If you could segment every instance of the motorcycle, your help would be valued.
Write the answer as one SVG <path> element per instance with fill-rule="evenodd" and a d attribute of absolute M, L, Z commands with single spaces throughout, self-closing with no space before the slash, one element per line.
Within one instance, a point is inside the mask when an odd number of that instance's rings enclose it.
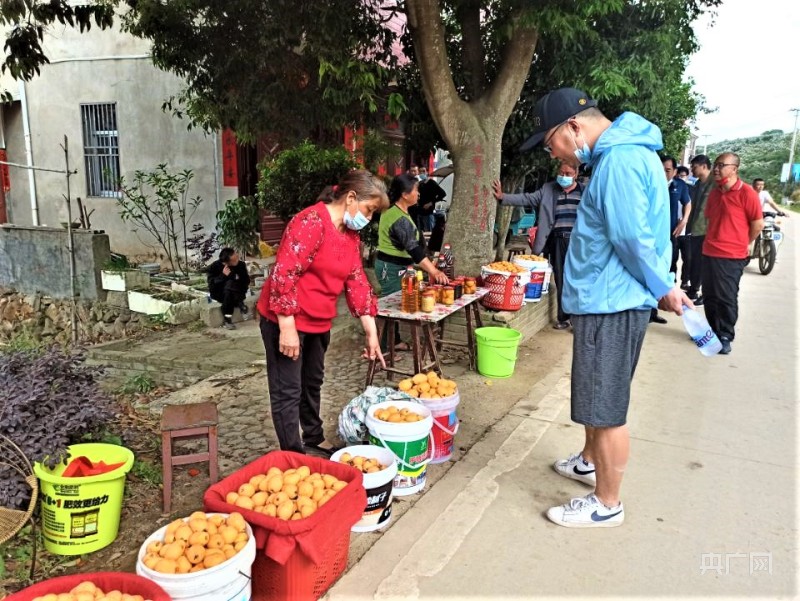
<path fill-rule="evenodd" d="M 758 237 L 754 242 L 751 259 L 758 259 L 758 264 L 760 272 L 764 275 L 768 275 L 772 270 L 774 266 L 777 254 L 777 247 L 782 240 L 783 236 L 779 226 L 775 222 L 776 216 L 785 216 L 784 212 L 763 212 L 764 222 L 764 226 Z"/>

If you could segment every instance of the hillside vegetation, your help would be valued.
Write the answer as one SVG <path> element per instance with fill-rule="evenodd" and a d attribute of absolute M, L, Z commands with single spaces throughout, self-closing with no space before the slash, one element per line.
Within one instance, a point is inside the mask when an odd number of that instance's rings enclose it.
<path fill-rule="evenodd" d="M 770 130 L 754 137 L 726 140 L 708 145 L 708 154 L 712 161 L 723 152 L 733 152 L 740 156 L 741 161 L 740 174 L 741 178 L 750 184 L 754 178 L 763 178 L 766 184 L 766 188 L 776 200 L 781 198 L 783 185 L 780 181 L 781 166 L 789 160 L 789 150 L 792 134 L 777 130 Z M 794 162 L 800 162 L 796 151 Z M 800 187 L 795 184 L 794 188 Z"/>

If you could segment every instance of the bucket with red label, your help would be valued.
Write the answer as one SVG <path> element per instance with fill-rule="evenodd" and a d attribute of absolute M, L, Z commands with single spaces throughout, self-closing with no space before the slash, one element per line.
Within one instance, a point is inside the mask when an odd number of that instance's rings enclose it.
<path fill-rule="evenodd" d="M 419 398 L 431 412 L 433 419 L 433 426 L 432 430 L 434 451 L 431 463 L 440 463 L 450 460 L 454 450 L 454 437 L 458 430 L 459 422 L 456 411 L 460 400 L 457 390 L 453 395 L 444 398 L 434 399 Z"/>

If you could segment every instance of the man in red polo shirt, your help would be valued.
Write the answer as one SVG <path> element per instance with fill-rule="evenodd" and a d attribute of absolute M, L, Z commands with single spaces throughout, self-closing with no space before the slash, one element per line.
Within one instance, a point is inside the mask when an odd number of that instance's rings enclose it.
<path fill-rule="evenodd" d="M 738 289 L 744 267 L 748 262 L 748 246 L 759 234 L 763 226 L 763 217 L 758 194 L 738 177 L 740 159 L 735 153 L 725 153 L 717 157 L 712 167 L 712 173 L 716 186 L 710 193 L 704 210 L 709 224 L 703 246 L 703 286 L 706 317 L 722 344 L 721 354 L 731 353 L 731 344 L 735 335 L 735 326 L 738 316 Z"/>

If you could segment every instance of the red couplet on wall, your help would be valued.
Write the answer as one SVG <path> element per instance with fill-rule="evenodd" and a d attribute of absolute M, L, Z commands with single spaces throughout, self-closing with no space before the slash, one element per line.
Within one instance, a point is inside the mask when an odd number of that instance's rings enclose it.
<path fill-rule="evenodd" d="M 233 131 L 229 129 L 225 129 L 222 133 L 222 155 L 223 177 L 223 185 L 226 187 L 238 187 L 237 153 L 236 137 Z"/>

